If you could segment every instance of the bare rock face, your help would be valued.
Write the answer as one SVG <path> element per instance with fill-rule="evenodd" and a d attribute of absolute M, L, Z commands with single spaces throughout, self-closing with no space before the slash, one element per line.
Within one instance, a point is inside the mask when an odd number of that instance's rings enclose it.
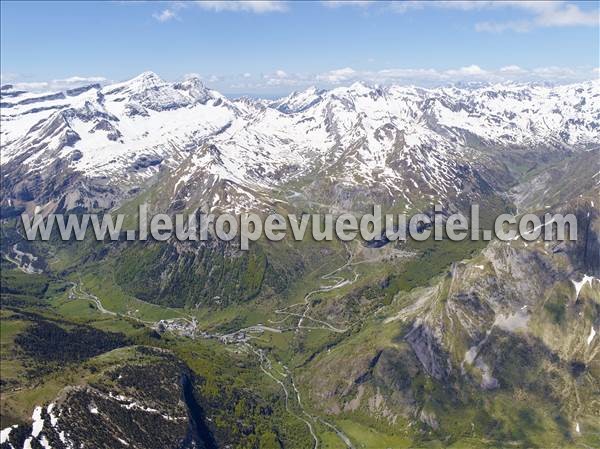
<path fill-rule="evenodd" d="M 443 380 L 449 374 L 450 369 L 447 365 L 447 359 L 440 344 L 426 324 L 422 324 L 417 322 L 411 331 L 407 334 L 406 338 L 414 352 L 428 374 L 438 380 Z"/>
<path fill-rule="evenodd" d="M 422 410 L 419 415 L 419 420 L 421 421 L 427 425 L 431 428 L 435 430 L 437 430 L 439 427 L 438 421 L 437 421 L 435 413 Z"/>

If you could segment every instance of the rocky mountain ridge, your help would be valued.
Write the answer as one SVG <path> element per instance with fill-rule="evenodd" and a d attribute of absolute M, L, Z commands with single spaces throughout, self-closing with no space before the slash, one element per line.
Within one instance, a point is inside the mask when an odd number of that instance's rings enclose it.
<path fill-rule="evenodd" d="M 197 201 L 184 187 L 205 198 L 209 206 L 243 209 L 259 207 L 264 198 L 271 199 L 282 189 L 293 195 L 292 185 L 311 190 L 317 180 L 336 187 L 340 198 L 356 190 L 373 189 L 384 202 L 401 202 L 408 209 L 415 201 L 414 190 L 446 200 L 482 186 L 472 186 L 482 175 L 489 184 L 497 173 L 485 177 L 494 161 L 489 152 L 523 151 L 546 154 L 586 151 L 600 146 L 600 84 L 596 81 L 554 87 L 520 84 L 502 84 L 471 88 L 448 87 L 433 89 L 401 86 L 374 87 L 359 83 L 326 91 L 311 88 L 274 101 L 228 98 L 208 88 L 197 78 L 175 83 L 167 83 L 148 71 L 128 81 L 104 86 L 93 85 L 64 92 L 41 94 L 14 90 L 10 85 L 2 87 L 2 178 L 8 194 L 2 199 L 4 205 L 31 207 L 32 203 L 50 209 L 110 209 L 139 190 L 169 176 L 169 191 L 161 192 L 166 202 L 188 204 Z"/>

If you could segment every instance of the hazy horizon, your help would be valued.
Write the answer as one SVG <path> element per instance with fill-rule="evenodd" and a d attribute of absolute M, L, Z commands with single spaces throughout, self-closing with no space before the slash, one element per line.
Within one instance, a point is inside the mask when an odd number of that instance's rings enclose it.
<path fill-rule="evenodd" d="M 168 81 L 179 80 L 189 75 L 199 75 L 207 86 L 229 95 L 280 96 L 314 85 L 326 89 L 359 81 L 371 84 L 414 84 L 426 87 L 461 82 L 542 82 L 565 83 L 598 78 L 599 55 L 597 2 L 333 2 L 232 2 L 65 2 L 39 3 L 1 2 L 1 46 L 2 84 L 11 83 L 23 89 L 73 87 L 88 83 L 125 80 L 151 69 Z"/>

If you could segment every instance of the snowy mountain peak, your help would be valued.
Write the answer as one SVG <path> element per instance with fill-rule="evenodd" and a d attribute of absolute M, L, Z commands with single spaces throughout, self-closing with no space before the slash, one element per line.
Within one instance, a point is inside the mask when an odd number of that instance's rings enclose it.
<path fill-rule="evenodd" d="M 206 89 L 205 85 L 204 84 L 200 78 L 196 76 L 192 76 L 185 79 L 183 82 L 177 83 L 177 85 L 188 87 L 192 87 L 198 89 Z"/>
<path fill-rule="evenodd" d="M 122 82 L 106 86 L 102 90 L 104 94 L 109 95 L 120 93 L 125 93 L 131 95 L 140 94 L 152 90 L 158 90 L 169 85 L 153 72 L 149 71 L 141 74 L 129 80 Z"/>
<path fill-rule="evenodd" d="M 355 81 L 348 89 L 349 91 L 353 91 L 359 94 L 367 94 L 371 92 L 371 91 L 377 87 L 373 86 L 370 86 L 364 82 L 362 81 Z"/>
<path fill-rule="evenodd" d="M 284 113 L 293 113 L 300 112 L 318 103 L 322 99 L 322 95 L 327 91 L 320 90 L 314 86 L 312 86 L 302 91 L 295 91 L 286 97 L 274 101 L 270 103 L 270 106 Z"/>
<path fill-rule="evenodd" d="M 12 199 L 39 197 L 30 190 L 38 187 L 35 180 L 23 187 L 23 180 L 49 178 L 44 200 L 58 203 L 63 193 L 54 192 L 57 173 L 49 168 L 55 163 L 85 180 L 86 190 L 96 180 L 104 186 L 108 179 L 119 195 L 165 173 L 177 173 L 178 190 L 188 181 L 203 193 L 216 178 L 249 192 L 268 189 L 293 181 L 305 179 L 327 179 L 333 184 L 369 186 L 401 197 L 416 188 L 444 197 L 463 188 L 462 179 L 475 159 L 472 152 L 498 151 L 527 148 L 531 151 L 584 151 L 600 147 L 600 98 L 597 81 L 554 87 L 534 85 L 490 85 L 466 89 L 451 87 L 432 89 L 401 86 L 382 88 L 359 83 L 326 91 L 312 87 L 275 101 L 240 99 L 231 101 L 195 78 L 168 84 L 152 72 L 146 72 L 128 81 L 105 86 L 50 94 L 16 93 L 11 98 L 9 89 L 2 91 L 2 169 L 11 177 Z M 69 197 L 73 206 L 84 193 L 79 192 Z"/>
<path fill-rule="evenodd" d="M 165 83 L 157 74 L 151 71 L 146 71 L 126 82 L 133 85 L 153 86 L 160 85 Z"/>
<path fill-rule="evenodd" d="M 185 92 L 193 99 L 202 103 L 207 103 L 205 102 L 212 98 L 221 97 L 221 95 L 215 92 L 208 89 L 198 77 L 190 77 L 184 81 L 173 85 L 174 89 Z"/>

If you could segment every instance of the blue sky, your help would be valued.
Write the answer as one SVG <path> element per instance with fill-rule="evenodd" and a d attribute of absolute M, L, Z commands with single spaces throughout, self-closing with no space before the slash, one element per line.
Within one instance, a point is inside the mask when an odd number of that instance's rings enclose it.
<path fill-rule="evenodd" d="M 41 88 L 55 88 L 98 80 L 105 82 L 127 79 L 150 69 L 167 80 L 178 80 L 190 74 L 199 74 L 207 85 L 226 93 L 284 93 L 311 85 L 329 87 L 361 80 L 371 83 L 440 84 L 462 81 L 535 81 L 567 82 L 598 77 L 599 53 L 598 2 L 403 2 L 206 2 L 21 2 L 3 1 L 1 5 L 1 58 L 2 82 Z"/>

